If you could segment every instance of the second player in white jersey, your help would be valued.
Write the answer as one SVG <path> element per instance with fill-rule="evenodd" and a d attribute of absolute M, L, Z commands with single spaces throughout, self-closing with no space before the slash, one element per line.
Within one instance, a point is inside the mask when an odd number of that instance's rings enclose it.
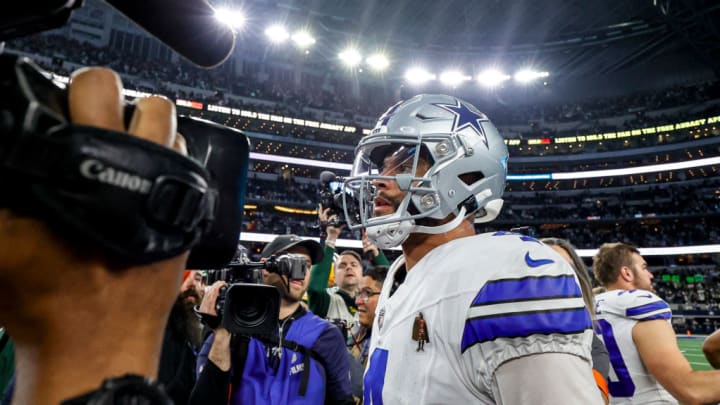
<path fill-rule="evenodd" d="M 669 394 L 647 369 L 643 363 L 633 339 L 632 330 L 638 322 L 662 319 L 670 321 L 672 314 L 668 304 L 656 295 L 646 290 L 612 290 L 596 296 L 596 311 L 598 322 L 612 364 L 609 386 L 611 404 L 675 404 L 679 402 Z"/>
<path fill-rule="evenodd" d="M 516 234 L 499 232 L 458 239 L 435 248 L 416 264 L 391 297 L 394 276 L 405 269 L 402 260 L 394 263 L 384 285 L 376 311 L 369 364 L 365 377 L 365 404 L 417 404 L 514 403 L 519 397 L 503 397 L 500 392 L 531 390 L 529 380 L 504 379 L 495 374 L 501 366 L 520 358 L 529 358 L 538 354 L 556 353 L 559 357 L 546 356 L 550 363 L 534 363 L 531 372 L 555 375 L 562 379 L 562 388 L 556 391 L 551 403 L 525 398 L 523 403 L 590 404 L 601 402 L 591 373 L 590 358 L 592 327 L 574 272 L 556 252 L 532 238 Z M 412 333 L 421 312 L 426 326 L 426 344 L 421 348 Z M 514 387 L 500 386 L 509 383 Z"/>

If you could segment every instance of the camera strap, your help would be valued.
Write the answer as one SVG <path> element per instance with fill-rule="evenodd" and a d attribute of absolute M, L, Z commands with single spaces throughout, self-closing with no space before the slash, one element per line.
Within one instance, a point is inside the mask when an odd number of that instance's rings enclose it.
<path fill-rule="evenodd" d="M 280 346 L 295 352 L 303 354 L 303 365 L 304 369 L 302 374 L 299 392 L 299 396 L 305 396 L 309 380 L 310 370 L 310 360 L 311 358 L 319 362 L 326 371 L 327 369 L 327 365 L 322 357 L 317 352 L 294 341 L 285 339 L 280 340 L 277 336 L 264 336 L 262 337 L 254 337 L 270 347 L 276 347 Z"/>

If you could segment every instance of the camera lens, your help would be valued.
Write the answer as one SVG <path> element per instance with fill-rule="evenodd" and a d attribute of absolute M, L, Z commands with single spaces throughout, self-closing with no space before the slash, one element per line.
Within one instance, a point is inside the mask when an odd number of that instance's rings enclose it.
<path fill-rule="evenodd" d="M 252 289 L 246 289 L 240 293 L 240 291 L 229 299 L 231 306 L 225 309 L 232 318 L 233 323 L 246 328 L 252 328 L 262 324 L 264 320 L 268 317 L 268 307 L 266 298 L 251 288 Z"/>
<path fill-rule="evenodd" d="M 233 284 L 227 292 L 222 324 L 232 333 L 239 334 L 265 334 L 272 333 L 277 326 L 280 298 L 279 292 L 276 287 L 254 284 Z"/>

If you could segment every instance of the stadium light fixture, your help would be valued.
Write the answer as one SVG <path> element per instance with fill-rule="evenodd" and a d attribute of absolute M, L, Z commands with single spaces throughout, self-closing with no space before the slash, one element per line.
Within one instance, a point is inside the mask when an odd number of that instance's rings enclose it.
<path fill-rule="evenodd" d="M 358 65 L 362 61 L 362 57 L 358 50 L 352 48 L 348 48 L 338 54 L 338 58 L 348 67 L 354 67 Z"/>
<path fill-rule="evenodd" d="M 311 46 L 316 43 L 316 39 L 308 32 L 303 30 L 300 30 L 293 34 L 291 38 L 293 42 L 295 42 L 297 46 L 303 49 L 307 48 Z"/>
<path fill-rule="evenodd" d="M 453 87 L 457 86 L 463 82 L 471 79 L 472 78 L 457 70 L 449 70 L 444 72 L 440 75 L 439 80 L 444 84 Z"/>
<path fill-rule="evenodd" d="M 382 71 L 386 69 L 389 65 L 389 61 L 387 57 L 381 53 L 377 53 L 370 56 L 365 60 L 371 70 L 376 71 Z"/>
<path fill-rule="evenodd" d="M 512 77 L 498 70 L 494 69 L 487 69 L 480 73 L 476 78 L 477 82 L 483 86 L 492 88 L 498 86 Z"/>
<path fill-rule="evenodd" d="M 436 76 L 430 73 L 426 70 L 422 68 L 412 68 L 405 72 L 405 78 L 409 83 L 414 84 L 421 84 L 431 80 L 435 80 Z"/>
<path fill-rule="evenodd" d="M 217 20 L 235 29 L 243 28 L 245 21 L 245 17 L 242 11 L 237 9 L 223 8 L 219 8 L 215 10 L 214 16 Z"/>
<path fill-rule="evenodd" d="M 267 28 L 264 33 L 272 43 L 281 43 L 289 39 L 290 35 L 285 27 L 279 24 L 275 24 Z"/>
<path fill-rule="evenodd" d="M 521 70 L 515 73 L 514 78 L 517 82 L 524 83 L 528 83 L 536 79 L 540 78 L 544 78 L 549 76 L 549 72 L 545 71 L 537 71 L 527 69 Z"/>

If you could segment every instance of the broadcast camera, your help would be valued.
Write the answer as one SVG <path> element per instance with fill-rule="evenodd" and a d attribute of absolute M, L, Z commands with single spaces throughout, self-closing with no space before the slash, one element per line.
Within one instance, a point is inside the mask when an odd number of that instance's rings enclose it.
<path fill-rule="evenodd" d="M 146 140 L 109 130 L 73 125 L 69 119 L 66 90 L 51 80 L 50 76 L 28 58 L 3 54 L 4 40 L 25 36 L 64 25 L 75 9 L 82 7 L 84 0 L 38 0 L 18 3 L 6 8 L 0 17 L 0 181 L 9 192 L 0 193 L 0 206 L 41 218 L 49 225 L 62 230 L 62 234 L 88 242 L 119 263 L 142 265 L 175 256 L 191 248 L 187 268 L 224 268 L 233 256 L 241 227 L 249 154 L 249 142 L 241 132 L 208 121 L 178 116 L 177 128 L 186 140 L 188 157 Z M 196 65 L 210 67 L 220 64 L 230 55 L 235 43 L 235 34 L 231 28 L 215 24 L 214 11 L 206 0 L 106 0 L 111 5 Z M 118 404 L 123 403 L 172 404 L 162 387 L 140 376 L 128 375 L 106 379 L 98 390 L 62 403 Z M 132 116 L 133 105 L 128 103 L 125 110 L 127 118 Z"/>
<path fill-rule="evenodd" d="M 329 208 L 328 217 L 336 216 L 325 224 L 321 224 L 321 226 L 331 225 L 329 226 L 339 227 L 347 223 L 345 219 L 345 214 L 343 202 L 343 196 L 347 194 L 348 210 L 348 214 L 359 220 L 359 211 L 354 199 L 349 192 L 343 190 L 343 178 L 336 175 L 332 172 L 328 171 L 323 171 L 320 175 L 321 188 L 319 192 L 319 201 L 324 209 Z"/>
<path fill-rule="evenodd" d="M 266 262 L 253 262 L 231 263 L 227 269 L 208 271 L 208 286 L 219 280 L 227 282 L 228 286 L 221 288 L 215 307 L 222 319 L 220 324 L 233 334 L 256 335 L 267 335 L 276 332 L 279 313 L 280 295 L 277 287 L 263 284 L 263 271 L 287 277 L 288 281 L 293 280 L 303 280 L 307 271 L 305 257 L 297 254 L 285 254 L 278 256 L 271 256 Z"/>

